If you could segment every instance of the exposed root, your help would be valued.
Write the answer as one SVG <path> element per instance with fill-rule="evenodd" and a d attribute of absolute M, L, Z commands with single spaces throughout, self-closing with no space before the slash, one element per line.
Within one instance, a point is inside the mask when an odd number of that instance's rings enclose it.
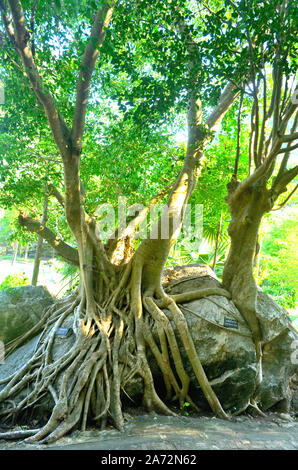
<path fill-rule="evenodd" d="M 258 415 L 262 417 L 266 417 L 265 413 L 262 412 L 258 406 L 258 405 L 254 399 L 252 398 L 251 398 L 249 403 L 249 407 L 253 408 L 253 409 Z"/>
<path fill-rule="evenodd" d="M 172 299 L 177 303 L 183 303 L 198 299 L 199 299 L 210 296 L 215 295 L 223 296 L 229 299 L 231 298 L 231 294 L 226 290 L 222 288 L 212 287 L 213 288 L 198 289 L 194 291 L 190 291 L 179 294 L 171 295 Z"/>
<path fill-rule="evenodd" d="M 259 416 L 264 417 L 266 417 L 266 414 L 261 411 L 257 403 L 253 397 L 250 397 L 250 398 L 247 402 L 241 409 L 237 410 L 237 412 L 233 413 L 233 416 L 237 416 L 245 412 L 251 408 L 252 408 L 255 413 Z"/>
<path fill-rule="evenodd" d="M 1 439 L 6 440 L 13 440 L 24 439 L 35 434 L 40 430 L 38 429 L 34 429 L 30 430 L 21 430 L 4 433 L 0 433 L 0 441 Z"/>
<path fill-rule="evenodd" d="M 53 442 L 75 428 L 85 430 L 91 421 L 101 428 L 106 426 L 107 420 L 112 421 L 115 427 L 121 431 L 124 426 L 121 399 L 121 390 L 125 389 L 125 384 L 135 375 L 142 376 L 144 388 L 143 401 L 148 410 L 172 416 L 176 415 L 170 404 L 177 400 L 181 409 L 187 400 L 194 409 L 199 410 L 189 395 L 190 379 L 184 367 L 176 336 L 172 323 L 158 305 L 158 299 L 142 294 L 142 264 L 132 263 L 124 268 L 120 282 L 101 303 L 94 301 L 92 312 L 87 311 L 86 297 L 84 293 L 71 298 L 72 302 L 60 302 L 55 308 L 51 308 L 44 318 L 45 327 L 31 358 L 19 371 L 1 382 L 6 384 L 0 393 L 0 414 L 6 421 L 11 413 L 21 416 L 25 409 L 33 409 L 45 395 L 54 402 L 52 412 L 47 422 L 42 428 L 22 434 L 21 438 L 26 437 L 27 442 L 35 442 L 48 443 Z M 173 298 L 163 294 L 161 301 L 170 312 L 196 377 L 214 413 L 221 418 L 228 418 L 211 387 L 200 362 L 184 316 Z M 57 330 L 71 314 L 73 318 L 74 344 L 61 358 L 53 361 L 53 351 Z M 163 376 L 166 393 L 165 402 L 157 393 L 147 355 L 148 347 L 154 356 Z M 16 435 L 4 433 L 2 438 L 15 438 Z M 20 399 L 20 391 L 27 389 L 26 396 Z M 12 398 L 16 402 L 11 404 Z"/>

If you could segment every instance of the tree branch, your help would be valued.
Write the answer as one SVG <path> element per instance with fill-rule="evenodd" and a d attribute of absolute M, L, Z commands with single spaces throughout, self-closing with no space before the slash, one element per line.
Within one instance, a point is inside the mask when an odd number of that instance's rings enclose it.
<path fill-rule="evenodd" d="M 244 96 L 242 92 L 240 99 L 239 107 L 238 111 L 237 124 L 237 143 L 236 156 L 235 160 L 234 173 L 235 177 L 237 177 L 238 168 L 240 153 L 240 143 L 241 123 L 241 116 L 243 101 Z"/>
<path fill-rule="evenodd" d="M 274 211 L 279 210 L 284 207 L 296 191 L 298 188 L 298 183 L 295 187 L 290 193 L 284 201 L 276 207 L 272 207 L 274 208 L 270 210 Z"/>
<path fill-rule="evenodd" d="M 289 141 L 287 147 L 286 152 L 283 158 L 277 175 L 274 182 L 273 183 L 272 188 L 277 183 L 284 172 L 285 172 L 290 155 L 291 149 L 290 151 L 291 145 L 291 141 Z M 291 135 L 295 134 L 296 129 L 298 120 L 298 114 L 297 112 L 291 129 Z"/>
<path fill-rule="evenodd" d="M 296 166 L 289 170 L 288 170 L 282 174 L 277 183 L 272 184 L 271 192 L 273 199 L 276 200 L 278 196 L 282 193 L 286 191 L 286 188 L 289 183 L 298 175 L 298 165 L 296 165 Z"/>
<path fill-rule="evenodd" d="M 235 87 L 235 85 L 229 82 L 223 91 L 220 97 L 217 105 L 212 112 L 208 118 L 206 123 L 211 131 L 215 129 L 220 124 L 221 120 L 225 114 L 234 102 L 239 95 L 241 91 Z"/>
<path fill-rule="evenodd" d="M 282 143 L 283 142 L 290 142 L 294 140 L 298 139 L 298 132 L 295 133 L 281 136 Z"/>
<path fill-rule="evenodd" d="M 279 127 L 276 132 L 276 136 L 271 136 L 272 142 L 271 148 L 269 154 L 261 165 L 250 175 L 246 179 L 240 183 L 235 192 L 233 197 L 236 198 L 245 190 L 257 181 L 266 175 L 266 180 L 270 177 L 274 168 L 274 163 L 278 154 L 286 152 L 288 153 L 298 147 L 298 145 L 281 149 L 282 141 L 281 135 L 283 135 L 287 125 L 290 119 L 294 113 L 297 108 L 297 104 L 290 102 L 287 107 L 284 117 L 280 123 L 279 119 Z M 296 116 L 295 118 L 294 126 L 297 118 Z"/>
<path fill-rule="evenodd" d="M 71 131 L 73 146 L 80 154 L 81 148 L 81 144 L 85 123 L 86 110 L 90 89 L 90 85 L 92 76 L 99 53 L 99 50 L 105 38 L 107 28 L 111 19 L 114 8 L 117 0 L 113 0 L 110 5 L 107 4 L 102 8 L 97 11 L 89 39 L 84 52 L 82 59 L 77 87 L 76 101 L 74 114 L 72 132 Z"/>
<path fill-rule="evenodd" d="M 50 184 L 48 185 L 49 195 L 53 195 L 57 200 L 62 207 L 64 208 L 65 206 L 65 202 L 64 198 L 60 192 L 58 190 L 53 184 Z"/>
<path fill-rule="evenodd" d="M 36 233 L 43 238 L 54 248 L 56 252 L 68 262 L 77 266 L 79 266 L 79 258 L 77 250 L 66 243 L 62 241 L 62 239 L 56 236 L 56 234 L 48 228 L 44 226 L 41 222 L 28 216 L 25 216 L 21 211 L 18 218 L 19 226 L 25 227 L 28 231 Z"/>
<path fill-rule="evenodd" d="M 8 0 L 8 2 L 13 19 L 14 27 L 14 34 L 16 50 L 22 61 L 27 75 L 35 93 L 38 99 L 43 106 L 46 114 L 56 143 L 63 157 L 68 154 L 69 148 L 69 129 L 57 109 L 53 98 L 50 92 L 44 85 L 37 69 L 33 56 L 29 41 L 30 35 L 26 22 L 21 2 L 18 0 Z"/>
<path fill-rule="evenodd" d="M 297 147 L 298 149 L 298 144 L 296 144 L 296 145 L 280 149 L 277 153 L 278 154 L 284 153 L 286 152 L 288 153 L 296 149 Z"/>
<path fill-rule="evenodd" d="M 15 41 L 15 35 L 12 23 L 10 18 L 6 11 L 6 7 L 5 4 L 3 0 L 0 0 L 0 8 L 2 20 L 5 28 L 5 31 L 11 43 L 15 46 L 16 46 Z"/>

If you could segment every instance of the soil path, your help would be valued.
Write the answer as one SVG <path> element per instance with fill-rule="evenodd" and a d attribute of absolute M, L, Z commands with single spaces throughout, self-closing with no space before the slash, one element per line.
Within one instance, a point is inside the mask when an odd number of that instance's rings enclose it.
<path fill-rule="evenodd" d="M 126 415 L 126 425 L 123 434 L 111 428 L 101 432 L 97 430 L 91 430 L 84 432 L 74 431 L 71 436 L 63 438 L 57 443 L 48 446 L 42 445 L 36 446 L 25 444 L 21 442 L 8 442 L 0 441 L 0 450 L 32 450 L 36 449 L 43 450 L 152 450 L 283 450 L 298 450 L 298 423 L 287 415 L 272 413 L 265 418 L 238 417 L 229 422 L 212 417 L 169 417 L 153 415 L 140 415 L 136 416 Z"/>

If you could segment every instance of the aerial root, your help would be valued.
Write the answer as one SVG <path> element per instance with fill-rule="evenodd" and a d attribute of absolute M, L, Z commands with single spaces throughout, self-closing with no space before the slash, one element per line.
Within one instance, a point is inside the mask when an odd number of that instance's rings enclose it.
<path fill-rule="evenodd" d="M 180 407 L 182 408 L 186 399 L 190 404 L 194 405 L 188 394 L 190 380 L 184 369 L 178 345 L 171 325 L 169 320 L 161 309 L 156 305 L 153 298 L 147 297 L 144 300 L 145 306 L 157 323 L 158 331 L 164 330 L 167 337 L 176 371 L 182 384 L 182 388 L 180 388 L 171 369 L 168 354 L 159 350 L 150 331 L 150 326 L 145 324 L 146 332 L 146 340 L 150 347 L 163 374 L 164 381 L 171 385 L 179 399 Z M 210 385 L 197 354 L 185 317 L 174 300 L 170 297 L 165 295 L 163 300 L 173 317 L 173 319 L 179 333 L 189 360 L 191 364 L 199 384 L 211 408 L 217 416 L 227 419 L 229 418 L 222 408 L 220 403 L 216 395 Z M 169 385 L 166 390 L 169 394 Z M 163 339 L 163 346 L 165 349 L 165 344 Z"/>
<path fill-rule="evenodd" d="M 35 435 L 38 431 L 39 433 L 39 429 L 33 429 L 31 430 L 20 430 L 3 433 L 0 433 L 0 441 L 1 439 L 6 440 L 13 440 L 24 439 L 28 437 L 29 436 Z"/>
<path fill-rule="evenodd" d="M 187 401 L 195 410 L 200 411 L 189 395 L 190 378 L 186 372 L 172 322 L 158 305 L 158 300 L 150 296 L 143 296 L 141 292 L 141 280 L 142 268 L 134 265 L 134 269 L 128 268 L 117 288 L 103 304 L 96 304 L 91 316 L 86 315 L 84 297 L 72 298 L 71 304 L 63 303 L 58 305 L 58 310 L 52 309 L 47 319 L 47 328 L 40 337 L 32 357 L 18 372 L 5 380 L 6 385 L 0 393 L 0 401 L 6 404 L 24 388 L 28 388 L 28 393 L 15 407 L 0 410 L 6 416 L 14 410 L 20 413 L 25 409 L 32 408 L 46 392 L 53 399 L 53 407 L 51 415 L 43 427 L 23 435 L 27 442 L 51 443 L 60 438 L 68 432 L 77 427 L 85 431 L 90 418 L 102 429 L 106 426 L 107 420 L 111 420 L 117 429 L 123 430 L 124 422 L 121 399 L 121 390 L 125 389 L 125 384 L 137 373 L 143 380 L 144 389 L 143 396 L 144 404 L 148 410 L 171 416 L 177 416 L 171 406 L 166 404 L 177 400 L 182 410 Z M 214 413 L 223 418 L 227 417 L 209 383 L 198 357 L 184 316 L 174 300 L 166 295 L 162 299 L 163 305 L 169 310 L 197 379 Z M 75 334 L 75 342 L 62 358 L 53 361 L 53 347 L 57 330 L 70 314 L 74 315 L 73 329 Z M 157 394 L 151 369 L 147 356 L 148 347 L 153 354 L 164 379 L 166 394 L 165 401 Z"/>
<path fill-rule="evenodd" d="M 165 294 L 164 299 L 165 304 L 173 316 L 174 321 L 179 333 L 189 360 L 191 364 L 199 384 L 212 410 L 215 414 L 217 416 L 224 419 L 229 419 L 228 415 L 224 411 L 219 401 L 210 384 L 200 361 L 194 345 L 192 337 L 189 331 L 186 319 L 174 300 Z"/>

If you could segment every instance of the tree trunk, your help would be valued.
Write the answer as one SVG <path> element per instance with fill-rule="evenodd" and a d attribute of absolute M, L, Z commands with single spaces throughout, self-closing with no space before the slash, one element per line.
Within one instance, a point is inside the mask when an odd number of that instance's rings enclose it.
<path fill-rule="evenodd" d="M 262 240 L 263 242 L 262 236 L 260 236 L 258 242 L 258 247 L 255 259 L 256 275 L 256 284 L 259 285 L 260 264 L 262 245 Z"/>
<path fill-rule="evenodd" d="M 38 238 L 35 256 L 34 265 L 31 284 L 32 286 L 36 286 L 37 284 L 39 273 L 41 259 L 42 253 L 43 242 L 44 238 L 40 235 L 39 234 Z M 44 197 L 43 214 L 41 223 L 43 225 L 41 226 L 45 226 L 48 216 L 47 211 L 48 213 L 48 200 L 46 192 L 46 188 L 45 191 Z"/>
<path fill-rule="evenodd" d="M 28 260 L 29 249 L 29 245 L 26 245 L 25 250 L 24 257 L 24 261 L 27 262 Z"/>
<path fill-rule="evenodd" d="M 33 270 L 31 284 L 32 286 L 36 286 L 37 284 L 39 273 L 41 257 L 42 256 L 43 238 L 40 236 L 38 236 L 38 240 L 37 243 Z"/>
<path fill-rule="evenodd" d="M 19 243 L 20 242 L 17 241 L 13 242 L 13 256 L 11 264 L 13 266 L 15 263 L 17 259 L 17 258 Z"/>
<path fill-rule="evenodd" d="M 245 319 L 252 333 L 256 348 L 258 368 L 256 383 L 258 385 L 262 380 L 262 370 L 261 366 L 262 348 L 262 332 L 258 318 L 257 305 L 257 287 L 253 273 L 254 262 L 257 249 L 259 228 L 263 216 L 266 211 L 270 209 L 270 200 L 266 185 L 257 185 L 248 188 L 242 192 L 235 198 L 234 196 L 238 183 L 233 182 L 228 185 L 228 194 L 227 201 L 229 205 L 231 220 L 228 231 L 231 241 L 229 253 L 224 267 L 223 276 L 223 286 L 231 293 L 233 301 Z"/>

